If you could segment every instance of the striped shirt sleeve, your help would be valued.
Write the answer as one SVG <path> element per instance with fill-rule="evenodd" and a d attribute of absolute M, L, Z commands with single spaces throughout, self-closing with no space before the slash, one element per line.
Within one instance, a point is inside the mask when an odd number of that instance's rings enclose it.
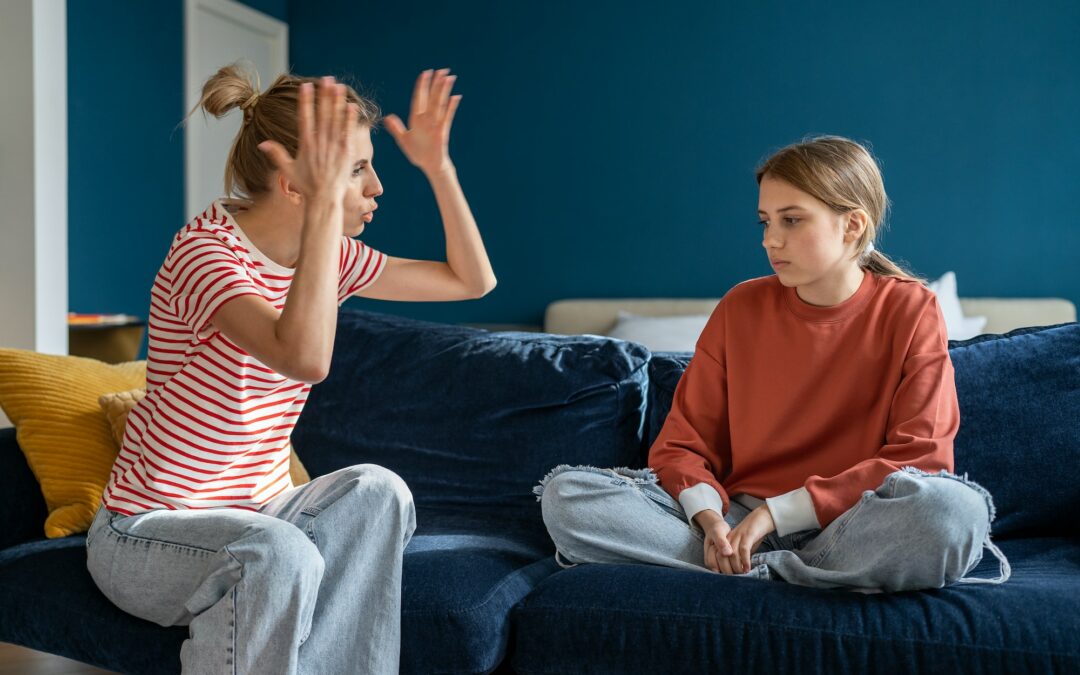
<path fill-rule="evenodd" d="M 356 239 L 348 237 L 342 237 L 341 265 L 339 279 L 339 305 L 355 293 L 369 286 L 376 281 L 383 271 L 387 262 L 387 256 Z"/>
<path fill-rule="evenodd" d="M 200 341 L 208 340 L 216 331 L 209 323 L 218 309 L 227 301 L 243 295 L 262 295 L 241 260 L 225 242 L 213 235 L 190 232 L 180 239 L 169 252 L 166 264 L 171 273 L 170 307 Z"/>

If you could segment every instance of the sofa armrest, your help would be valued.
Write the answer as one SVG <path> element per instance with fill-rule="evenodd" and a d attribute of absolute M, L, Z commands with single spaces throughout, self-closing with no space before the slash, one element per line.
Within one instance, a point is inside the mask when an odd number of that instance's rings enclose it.
<path fill-rule="evenodd" d="M 0 429 L 0 476 L 3 482 L 0 492 L 0 523 L 5 524 L 0 529 L 0 550 L 28 541 L 44 538 L 44 524 L 47 513 L 46 505 L 38 483 L 30 469 L 16 439 L 15 428 Z"/>

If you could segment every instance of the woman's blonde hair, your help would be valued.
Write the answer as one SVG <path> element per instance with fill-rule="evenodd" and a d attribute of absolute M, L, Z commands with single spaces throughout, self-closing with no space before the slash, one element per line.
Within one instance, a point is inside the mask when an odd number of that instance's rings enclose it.
<path fill-rule="evenodd" d="M 847 138 L 835 136 L 817 136 L 782 148 L 762 163 L 756 171 L 756 180 L 759 185 L 765 175 L 781 180 L 820 200 L 837 214 L 848 213 L 856 209 L 863 209 L 869 216 L 867 226 L 856 246 L 859 265 L 875 274 L 917 281 L 926 285 L 927 280 L 909 271 L 875 248 L 867 254 L 868 246 L 875 241 L 879 232 L 885 229 L 890 203 L 885 191 L 880 170 L 876 160 L 864 146 Z"/>
<path fill-rule="evenodd" d="M 267 192 L 270 188 L 268 180 L 275 167 L 268 157 L 258 148 L 258 144 L 268 140 L 278 141 L 294 158 L 298 151 L 297 103 L 300 85 L 306 82 L 318 85 L 319 78 L 297 76 L 287 73 L 281 75 L 261 94 L 257 72 L 238 62 L 222 67 L 204 83 L 200 100 L 187 117 L 200 108 L 219 119 L 235 107 L 243 110 L 243 121 L 229 153 L 224 176 L 224 194 L 229 197 L 234 194 L 250 198 Z M 359 125 L 375 129 L 381 118 L 380 110 L 374 102 L 360 95 L 350 86 L 346 85 L 346 99 L 359 107 Z"/>

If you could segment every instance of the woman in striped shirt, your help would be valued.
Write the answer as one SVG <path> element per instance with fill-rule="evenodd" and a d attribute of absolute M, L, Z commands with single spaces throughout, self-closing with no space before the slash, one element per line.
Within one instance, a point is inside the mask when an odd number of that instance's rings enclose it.
<path fill-rule="evenodd" d="M 189 625 L 180 656 L 184 673 L 397 672 L 400 634 L 400 582 L 402 553 L 416 526 L 411 491 L 396 474 L 375 465 L 350 466 L 297 487 L 289 480 L 290 434 L 312 384 L 326 378 L 332 354 L 338 306 L 351 295 L 388 300 L 457 300 L 482 297 L 495 286 L 495 278 L 448 152 L 449 130 L 461 97 L 450 93 L 455 78 L 448 70 L 424 71 L 416 82 L 408 124 L 391 114 L 384 123 L 410 161 L 427 174 L 445 226 L 447 263 L 389 257 L 355 239 L 371 221 L 383 188 L 372 164 L 371 129 L 380 122 L 378 107 L 335 80 L 282 75 L 262 94 L 240 68 L 227 65 L 205 83 L 200 107 L 218 117 L 237 107 L 245 114 L 225 170 L 225 191 L 245 198 L 217 200 L 178 232 L 151 289 L 146 397 L 132 410 L 120 451 L 87 540 L 88 568 L 101 591 L 122 610 L 162 625 Z"/>

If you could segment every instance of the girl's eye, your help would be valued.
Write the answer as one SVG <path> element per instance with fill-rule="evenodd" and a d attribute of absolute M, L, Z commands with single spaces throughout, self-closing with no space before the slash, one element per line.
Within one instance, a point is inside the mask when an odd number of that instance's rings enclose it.
<path fill-rule="evenodd" d="M 782 219 L 787 225 L 792 226 L 796 224 L 802 220 L 796 217 L 786 217 Z M 762 227 L 768 227 L 768 222 L 764 220 L 760 220 L 759 223 Z"/>
<path fill-rule="evenodd" d="M 363 172 L 364 168 L 365 167 L 359 167 L 355 169 L 354 169 L 352 173 L 352 177 L 357 177 Z"/>

